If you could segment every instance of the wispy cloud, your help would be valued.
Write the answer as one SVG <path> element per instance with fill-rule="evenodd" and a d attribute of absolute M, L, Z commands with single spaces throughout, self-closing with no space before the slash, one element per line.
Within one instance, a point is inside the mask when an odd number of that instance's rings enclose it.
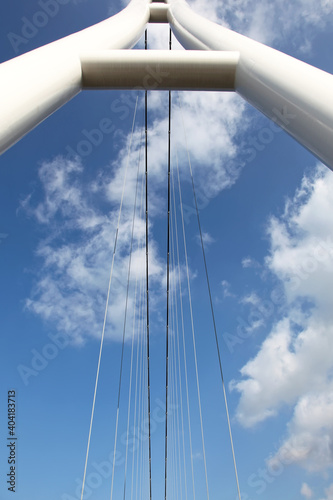
<path fill-rule="evenodd" d="M 223 292 L 223 298 L 228 298 L 226 297 L 234 298 L 235 296 L 235 294 L 234 294 L 230 291 L 231 287 L 230 283 L 226 280 L 223 280 L 221 283 L 222 288 Z"/>
<path fill-rule="evenodd" d="M 213 21 L 218 22 L 232 29 L 268 45 L 283 45 L 287 42 L 292 45 L 297 52 L 309 52 L 313 39 L 314 28 L 323 28 L 332 22 L 333 12 L 333 6 L 331 0 L 296 0 L 292 2 L 285 0 L 278 0 L 273 3 L 267 0 L 255 3 L 249 0 L 227 0 L 222 3 L 217 0 L 212 1 L 208 3 L 203 0 L 189 0 L 189 4 L 195 11 Z"/>
<path fill-rule="evenodd" d="M 251 292 L 251 293 L 245 296 L 241 299 L 241 303 L 248 305 L 256 306 L 260 303 L 260 299 L 256 293 L 255 292 Z"/>
<path fill-rule="evenodd" d="M 31 194 L 22 204 L 27 213 L 45 228 L 45 238 L 40 241 L 37 252 L 40 264 L 31 296 L 26 302 L 27 308 L 52 324 L 55 328 L 68 334 L 74 342 L 81 343 L 87 336 L 100 337 L 108 280 L 108 274 L 112 256 L 119 209 L 109 203 L 109 211 L 99 209 L 101 198 L 106 204 L 114 177 L 98 187 L 92 186 L 83 180 L 82 167 L 79 161 L 72 161 L 59 157 L 52 161 L 43 163 L 39 171 L 42 193 L 37 202 Z M 133 211 L 133 197 L 131 210 L 129 201 L 124 207 L 117 243 L 116 264 L 114 268 L 113 281 L 109 311 L 109 323 L 108 336 L 117 339 L 121 338 L 124 313 L 127 275 Z M 145 254 L 140 246 L 145 234 L 145 223 L 138 213 L 135 224 L 132 265 L 132 279 L 139 279 L 145 275 Z M 159 284 L 164 277 L 164 267 L 159 258 L 156 244 L 152 239 L 150 247 L 150 273 L 152 285 Z M 129 310 L 134 309 L 131 298 Z"/>
<path fill-rule="evenodd" d="M 204 232 L 202 233 L 202 237 L 203 243 L 205 248 L 207 248 L 215 242 L 215 240 L 208 232 Z M 201 239 L 200 234 L 197 234 L 196 236 L 196 240 L 197 244 L 201 246 Z"/>
<path fill-rule="evenodd" d="M 333 500 L 333 482 L 325 491 L 325 498 L 319 500 Z"/>
<path fill-rule="evenodd" d="M 301 489 L 301 495 L 308 499 L 312 498 L 313 497 L 313 493 L 311 489 L 307 483 L 303 483 Z"/>
<path fill-rule="evenodd" d="M 261 268 L 261 264 L 257 261 L 251 257 L 250 258 L 249 256 L 242 259 L 242 264 L 243 268 Z"/>

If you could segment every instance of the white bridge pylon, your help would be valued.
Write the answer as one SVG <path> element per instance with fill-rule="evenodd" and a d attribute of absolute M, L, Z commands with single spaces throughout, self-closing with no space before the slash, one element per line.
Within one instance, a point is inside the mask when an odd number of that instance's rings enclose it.
<path fill-rule="evenodd" d="M 208 90 L 235 91 L 297 140 L 333 170 L 333 79 L 332 75 L 205 19 L 192 11 L 185 0 L 154 1 L 150 0 L 131 0 L 128 6 L 118 14 L 89 28 L 0 64 L 0 154 L 5 151 L 51 114 L 84 89 Z M 174 34 L 187 51 L 129 51 L 139 40 L 149 22 L 169 23 Z"/>

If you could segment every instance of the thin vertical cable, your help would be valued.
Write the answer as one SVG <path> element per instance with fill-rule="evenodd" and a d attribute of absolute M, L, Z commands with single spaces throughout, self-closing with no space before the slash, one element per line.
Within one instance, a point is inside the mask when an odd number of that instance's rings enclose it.
<path fill-rule="evenodd" d="M 150 403 L 150 354 L 149 331 L 149 281 L 148 252 L 148 236 L 149 238 L 148 227 L 148 110 L 148 93 L 146 89 L 145 94 L 145 176 L 146 198 L 146 307 L 147 317 L 146 321 L 147 331 L 147 366 L 148 406 L 148 414 L 149 454 L 149 494 L 150 500 L 152 500 L 152 485 L 151 462 L 151 424 L 150 420 L 151 416 Z M 147 36 L 147 28 L 145 31 L 145 51 L 148 47 Z"/>
<path fill-rule="evenodd" d="M 178 391 L 178 383 L 176 365 L 177 367 L 177 361 L 175 345 L 175 336 L 176 328 L 175 323 L 179 320 L 175 316 L 175 308 L 174 297 L 175 283 L 174 274 L 172 272 L 170 282 L 171 296 L 170 300 L 171 308 L 171 315 L 172 333 L 170 337 L 170 349 L 171 353 L 170 360 L 171 385 L 170 398 L 170 405 L 172 412 L 172 417 L 174 435 L 173 436 L 174 469 L 174 481 L 175 491 L 172 498 L 179 500 L 179 491 L 182 498 L 182 475 L 180 457 L 180 444 L 179 427 L 178 410 L 179 406 Z M 170 216 L 171 224 L 171 248 L 173 249 L 172 215 Z M 174 269 L 173 253 L 171 251 L 171 269 Z"/>
<path fill-rule="evenodd" d="M 137 422 L 138 435 L 137 439 L 138 443 L 136 453 L 136 478 L 135 482 L 136 486 L 135 485 L 136 494 L 135 498 L 140 500 L 140 497 L 138 497 L 139 487 L 139 461 L 141 454 L 142 439 L 141 438 L 143 426 L 142 409 L 144 397 L 143 399 L 143 388 L 144 382 L 143 378 L 144 364 L 144 352 L 145 346 L 143 338 L 141 353 L 140 351 L 139 379 L 139 386 L 138 405 Z M 144 314 L 142 314 L 142 319 L 141 323 L 143 328 L 143 322 Z M 144 330 L 142 327 L 142 333 Z"/>
<path fill-rule="evenodd" d="M 207 264 L 205 254 L 204 245 L 201 226 L 199 212 L 196 195 L 195 189 L 190 155 L 187 143 L 187 138 L 184 123 L 181 98 L 178 92 L 182 119 L 186 146 L 189 166 L 192 186 L 197 218 L 199 231 L 202 250 L 205 270 L 206 278 L 208 289 L 215 337 L 217 351 L 222 385 L 227 418 L 229 434 L 234 466 L 235 475 L 237 486 L 238 496 L 239 500 L 241 500 L 241 496 L 238 476 L 235 453 L 234 449 L 232 433 L 227 399 L 222 366 L 221 356 L 220 352 L 214 311 L 209 277 Z"/>
<path fill-rule="evenodd" d="M 183 410 L 182 385 L 182 381 L 180 359 L 179 334 L 179 323 L 178 318 L 179 318 L 177 302 L 177 279 L 176 276 L 174 280 L 175 284 L 174 294 L 176 321 L 176 332 L 175 332 L 177 344 L 178 373 L 179 375 L 180 412 L 181 420 L 181 430 L 183 449 L 183 462 L 184 478 L 185 496 L 186 500 L 187 500 L 187 477 L 186 470 L 185 447 L 184 424 Z M 176 206 L 175 195 L 174 182 L 173 169 L 171 169 L 172 192 L 173 206 L 173 211 L 174 220 L 173 225 L 171 224 L 171 230 L 174 226 L 175 230 L 174 231 L 175 235 L 173 237 L 173 231 L 171 232 L 173 245 L 172 246 L 172 251 L 175 273 L 177 269 L 177 263 L 175 255 L 175 246 L 174 241 L 176 237 L 177 249 L 178 247 L 178 240 L 177 223 Z M 171 216 L 171 223 L 173 219 Z M 178 277 L 179 281 L 180 281 L 180 276 Z M 180 458 L 178 462 L 181 462 Z"/>
<path fill-rule="evenodd" d="M 132 474 L 131 485 L 131 500 L 133 500 L 134 490 L 134 475 L 135 455 L 137 438 L 136 434 L 137 428 L 137 413 L 138 391 L 139 368 L 139 364 L 141 360 L 142 345 L 143 343 L 141 340 L 141 329 L 143 306 L 142 308 L 143 299 L 142 301 L 143 289 L 143 279 L 141 279 L 140 284 L 138 311 L 138 332 L 137 336 L 139 339 L 137 342 L 136 370 L 135 381 L 135 397 L 134 404 L 133 427 L 133 437 L 132 460 L 132 469 L 131 476 Z"/>
<path fill-rule="evenodd" d="M 113 462 L 112 474 L 111 489 L 110 499 L 112 500 L 113 496 L 113 491 L 115 468 L 115 460 L 117 444 L 118 428 L 119 421 L 120 401 L 123 368 L 124 354 L 125 338 L 127 315 L 128 301 L 130 278 L 131 263 L 132 255 L 133 239 L 134 231 L 135 213 L 136 199 L 135 199 L 132 234 L 131 238 L 130 251 L 128 273 L 127 285 L 125 305 L 125 309 L 123 330 L 122 343 L 121 358 L 119 378 L 118 394 L 117 407 L 116 424 L 115 435 L 114 447 Z M 133 119 L 132 131 L 131 144 L 134 130 L 134 125 L 135 121 Z M 136 100 L 136 104 L 135 113 L 137 109 L 138 100 L 138 96 Z M 137 185 L 138 183 L 138 175 L 137 177 Z"/>
<path fill-rule="evenodd" d="M 170 258 L 170 195 L 171 191 L 170 186 L 171 154 L 171 90 L 168 94 L 169 100 L 168 137 L 168 199 L 167 228 L 167 307 L 166 330 L 166 375 L 165 416 L 165 500 L 167 500 L 167 471 L 168 449 L 168 392 L 169 348 L 169 296 L 170 274 L 169 264 Z M 172 33 L 170 28 L 169 35 L 169 51 L 172 47 Z"/>
<path fill-rule="evenodd" d="M 182 228 L 183 236 L 184 250 L 186 267 L 186 271 L 188 291 L 188 295 L 190 312 L 192 335 L 193 348 L 197 390 L 199 411 L 201 434 L 203 452 L 203 456 L 205 475 L 207 498 L 209 500 L 209 494 L 208 479 L 205 446 L 203 424 L 202 409 L 200 391 L 198 368 L 196 347 L 194 327 L 193 310 L 192 303 L 190 282 L 188 261 L 186 239 L 184 217 L 183 211 L 182 200 L 180 205 L 181 211 Z M 179 195 L 181 201 L 181 195 L 180 180 L 178 164 L 177 162 L 178 183 L 179 187 Z"/>
<path fill-rule="evenodd" d="M 117 227 L 116 231 L 110 272 L 104 316 L 101 339 L 99 353 L 97 369 L 95 383 L 92 407 L 89 430 L 87 447 L 85 461 L 84 472 L 80 499 L 82 500 L 84 494 L 86 475 L 89 455 L 91 438 L 95 407 L 99 377 L 102 353 L 103 349 L 107 316 L 108 311 L 111 287 L 114 263 L 116 253 L 118 236 L 124 196 L 129 162 L 130 153 L 132 144 L 137 108 L 138 99 L 137 97 L 133 118 L 131 136 L 128 149 L 127 161 L 126 166 L 119 209 L 118 216 Z"/>
<path fill-rule="evenodd" d="M 133 426 L 133 449 L 132 453 L 131 492 L 131 500 L 133 500 L 134 488 L 134 476 L 135 454 L 136 441 L 137 439 L 136 433 L 137 425 L 136 421 L 137 411 L 138 389 L 138 385 L 139 361 L 141 361 L 141 354 L 143 342 L 141 339 L 143 338 L 142 332 L 142 328 L 144 305 L 144 301 L 143 297 L 144 291 L 144 277 L 142 276 L 140 283 L 139 301 L 138 310 L 138 332 L 137 334 L 138 340 L 136 364 L 135 389 L 135 401 L 134 405 Z M 143 184 L 144 180 L 144 176 L 142 176 L 141 187 L 141 191 L 140 212 L 139 217 L 141 221 L 143 214 L 143 208 L 144 204 L 143 199 L 144 189 Z M 143 237 L 138 244 L 139 255 L 143 249 L 144 244 Z M 140 359 L 139 356 L 139 350 L 140 352 Z"/>
<path fill-rule="evenodd" d="M 182 286 L 180 268 L 180 260 L 179 243 L 177 226 L 176 209 L 174 204 L 175 220 L 176 243 L 177 257 L 177 263 L 178 275 L 179 289 L 180 309 L 181 315 L 182 335 L 183 355 L 185 379 L 186 398 L 187 408 L 187 415 L 189 439 L 190 451 L 191 474 L 192 482 L 193 500 L 196 500 L 196 494 L 194 476 L 193 451 L 192 440 L 191 420 L 189 400 L 189 394 L 188 373 L 187 366 L 186 345 L 185 336 L 184 317 L 184 313 L 182 295 Z M 178 158 L 177 149 L 176 150 L 176 161 L 178 180 L 178 185 L 179 199 L 181 211 L 181 219 L 183 223 L 183 208 L 181 190 L 180 182 Z M 184 460 L 184 470 L 185 468 L 185 457 Z M 175 191 L 174 193 L 174 201 L 175 199 Z M 173 191 L 174 189 L 174 184 L 173 185 Z M 173 177 L 172 178 L 174 183 Z"/>
<path fill-rule="evenodd" d="M 128 268 L 128 273 L 125 311 L 124 328 L 123 341 L 125 338 L 125 332 L 127 315 L 128 303 L 130 280 L 131 273 L 132 255 L 136 214 L 139 179 L 141 158 L 142 146 L 142 134 L 141 132 L 140 146 L 137 170 L 137 174 L 135 194 L 133 215 L 131 237 L 130 250 L 130 254 Z M 123 500 L 125 500 L 126 496 L 127 471 L 128 453 L 128 441 L 130 418 L 131 401 L 132 379 L 133 363 L 134 341 L 134 331 L 136 308 L 136 299 L 137 281 L 136 277 L 135 287 L 134 310 L 134 316 L 132 338 L 131 358 L 130 367 L 130 379 L 129 392 L 128 407 L 127 430 L 125 464 L 124 489 Z"/>
<path fill-rule="evenodd" d="M 174 345 L 175 373 L 175 377 L 176 381 L 178 373 L 179 389 L 179 398 L 178 395 L 178 383 L 175 384 L 176 402 L 176 422 L 177 434 L 176 441 L 178 445 L 178 454 L 180 485 L 180 499 L 182 500 L 183 496 L 183 475 L 181 472 L 181 435 L 179 421 L 178 401 L 180 401 L 181 418 L 183 417 L 182 412 L 182 389 L 180 365 L 179 352 L 179 328 L 178 330 L 179 320 L 177 302 L 177 279 L 175 274 L 176 270 L 175 249 L 174 238 L 175 238 L 173 226 L 173 206 L 171 201 L 171 246 L 172 268 L 174 272 L 173 274 L 172 301 L 174 305 L 173 308 L 173 328 L 174 334 L 172 338 Z M 171 195 L 174 194 L 173 178 L 173 174 L 171 170 L 171 182 L 172 188 Z M 186 470 L 184 470 L 184 474 L 185 486 L 186 484 Z M 173 205 L 175 205 L 174 195 L 172 196 Z M 178 350 L 175 348 L 178 347 Z"/>

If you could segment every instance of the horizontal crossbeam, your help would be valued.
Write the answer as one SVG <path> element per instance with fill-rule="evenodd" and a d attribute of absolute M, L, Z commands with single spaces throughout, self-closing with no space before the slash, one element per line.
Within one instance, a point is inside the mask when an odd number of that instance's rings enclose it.
<path fill-rule="evenodd" d="M 236 72 L 239 56 L 239 52 L 205 51 L 144 51 L 138 50 L 132 51 L 117 50 L 111 51 L 88 52 L 80 55 L 82 70 L 82 89 L 135 89 L 158 90 L 218 90 L 229 91 L 234 90 Z"/>

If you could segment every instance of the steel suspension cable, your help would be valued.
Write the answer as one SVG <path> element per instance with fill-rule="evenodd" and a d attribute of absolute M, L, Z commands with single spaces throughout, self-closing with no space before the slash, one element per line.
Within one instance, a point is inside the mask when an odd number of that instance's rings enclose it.
<path fill-rule="evenodd" d="M 130 251 L 128 270 L 127 288 L 126 295 L 125 317 L 124 324 L 124 334 L 123 341 L 125 338 L 125 334 L 127 311 L 129 290 L 131 270 L 132 256 L 133 243 L 134 237 L 134 231 L 136 216 L 137 197 L 138 193 L 139 180 L 140 168 L 142 145 L 142 133 L 141 135 L 140 146 L 138 162 L 137 172 L 137 176 L 135 194 L 133 215 L 131 236 Z M 123 500 L 125 500 L 126 494 L 127 469 L 128 453 L 128 441 L 130 418 L 131 400 L 132 378 L 133 362 L 134 340 L 134 333 L 136 313 L 136 301 L 137 281 L 136 277 L 135 287 L 134 310 L 133 326 L 132 337 L 131 358 L 130 367 L 130 378 L 129 393 L 128 406 L 127 429 L 126 449 L 125 456 L 125 466 L 124 487 Z"/>
<path fill-rule="evenodd" d="M 167 229 L 167 297 L 167 308 L 166 315 L 167 313 L 166 324 L 166 379 L 165 406 L 165 496 L 165 500 L 167 500 L 167 471 L 168 449 L 168 395 L 169 373 L 169 308 L 170 306 L 169 301 L 170 271 L 169 267 L 170 265 L 169 261 L 170 257 L 170 112 L 171 114 L 170 107 L 170 90 L 169 93 L 169 129 L 168 134 L 169 138 L 168 165 L 168 196 Z"/>
<path fill-rule="evenodd" d="M 169 449 L 168 453 L 169 467 L 168 475 L 169 479 L 169 486 L 168 491 L 169 497 L 174 500 L 178 500 L 177 490 L 178 480 L 176 458 L 175 450 L 176 450 L 175 444 L 176 440 L 175 417 L 175 411 L 170 412 L 169 425 Z M 174 367 L 172 347 L 172 335 L 170 335 L 170 344 L 169 349 L 170 353 L 169 366 L 169 406 L 170 410 L 175 407 L 175 397 L 173 369 Z M 170 313 L 172 314 L 172 303 Z M 172 302 L 172 296 L 170 301 Z"/>
<path fill-rule="evenodd" d="M 140 477 L 141 485 L 141 500 L 145 499 L 149 496 L 143 493 L 147 490 L 148 482 L 146 484 L 145 480 L 146 476 L 145 477 L 146 466 L 145 468 L 146 463 L 145 458 L 147 455 L 147 447 L 143 445 L 145 442 L 144 437 L 145 427 L 147 421 L 145 417 L 146 407 L 144 403 L 146 396 L 146 389 L 143 393 L 143 400 L 142 411 L 143 409 L 142 418 L 142 430 L 141 439 L 142 443 L 141 452 L 141 456 L 142 472 Z M 144 383 L 143 387 L 145 390 L 147 386 L 147 370 L 144 370 Z"/>
<path fill-rule="evenodd" d="M 145 417 L 145 408 L 146 410 L 145 401 L 146 394 L 145 389 L 147 386 L 147 371 L 143 368 L 145 368 L 144 363 L 144 358 L 143 360 L 142 369 L 143 367 L 142 376 L 142 398 L 140 410 L 141 412 L 141 424 L 139 428 L 140 434 L 139 433 L 140 439 L 140 446 L 139 450 L 140 464 L 140 468 L 138 485 L 139 499 L 143 500 L 143 490 L 145 486 L 144 483 L 144 469 L 145 471 L 144 462 L 144 454 L 145 450 L 144 443 L 144 439 L 143 439 L 146 422 Z"/>
<path fill-rule="evenodd" d="M 200 389 L 197 357 L 195 337 L 192 302 L 190 282 L 188 261 L 186 239 L 184 218 L 182 201 L 181 201 L 180 205 L 181 209 L 181 214 L 182 226 L 184 249 L 186 267 L 186 271 L 188 290 L 189 303 L 191 323 L 192 337 L 194 356 L 195 369 L 197 390 L 198 401 L 200 422 L 201 436 L 203 452 L 204 467 L 205 473 L 206 488 L 207 498 L 209 500 L 209 493 L 208 480 L 207 467 L 204 436 L 203 424 Z M 180 179 L 178 163 L 177 162 L 178 182 L 180 200 L 182 200 L 181 194 Z"/>
<path fill-rule="evenodd" d="M 139 310 L 138 319 L 138 339 L 136 364 L 136 368 L 135 397 L 133 423 L 134 434 L 133 439 L 134 443 L 134 447 L 132 455 L 132 468 L 131 491 L 131 500 L 133 500 L 134 484 L 134 464 L 135 454 L 136 432 L 136 428 L 137 406 L 138 383 L 139 361 L 141 362 L 141 356 L 139 359 L 139 352 L 143 351 L 142 344 L 143 344 L 142 337 L 142 322 L 144 305 L 144 301 L 142 299 L 144 292 L 144 278 L 143 276 L 140 282 L 139 305 L 138 312 Z M 140 219 L 143 217 L 143 201 L 144 187 L 143 183 L 144 179 L 143 175 L 141 186 Z M 138 246 L 138 248 L 141 252 L 143 249 L 143 241 L 141 241 Z"/>
<path fill-rule="evenodd" d="M 148 93 L 146 89 L 145 94 L 145 176 L 146 198 L 146 310 L 147 316 L 146 320 L 147 338 L 147 379 L 148 393 L 147 397 L 148 403 L 148 435 L 149 444 L 148 442 L 149 454 L 149 498 L 152 500 L 152 488 L 151 457 L 151 420 L 150 383 L 150 354 L 149 309 L 149 270 L 148 255 L 149 257 L 148 249 L 149 238 L 148 215 Z M 148 47 L 147 30 L 145 30 L 145 51 Z"/>
<path fill-rule="evenodd" d="M 141 433 L 143 426 L 143 419 L 145 396 L 144 392 L 145 382 L 144 375 L 145 371 L 144 360 L 146 359 L 146 355 L 145 351 L 146 347 L 145 338 L 146 340 L 145 331 L 146 324 L 145 319 L 145 300 L 146 296 L 145 283 L 146 276 L 144 276 L 141 283 L 142 287 L 141 305 L 140 314 L 140 327 L 139 331 L 140 345 L 139 376 L 139 385 L 137 417 L 137 424 L 134 429 L 134 441 L 136 449 L 134 451 L 133 455 L 136 454 L 136 471 L 135 488 L 136 494 L 135 496 L 136 500 L 142 498 L 141 492 L 142 476 L 142 461 L 141 452 L 143 445 L 141 437 Z M 142 200 L 142 210 L 144 210 L 144 202 L 143 198 L 145 194 L 145 188 L 142 184 L 142 190 L 141 194 Z M 145 237 L 141 248 L 144 249 L 145 243 Z M 145 175 L 142 180 L 145 181 Z M 139 468 L 139 462 L 140 464 L 140 471 Z"/>
<path fill-rule="evenodd" d="M 134 313 L 133 322 L 132 339 L 131 354 L 130 377 L 129 397 L 128 400 L 128 413 L 127 426 L 126 439 L 125 468 L 124 491 L 124 500 L 126 495 L 126 487 L 127 465 L 128 453 L 129 437 L 129 433 L 130 411 L 131 406 L 132 386 L 132 373 L 133 369 L 134 349 L 135 330 L 137 318 L 136 311 L 137 303 L 137 293 L 138 281 L 137 277 L 135 282 L 134 301 Z"/>
<path fill-rule="evenodd" d="M 218 358 L 221 378 L 228 425 L 229 435 L 233 459 L 235 475 L 237 486 L 238 498 L 241 500 L 241 496 L 238 475 L 233 440 L 230 419 L 227 399 L 224 378 L 223 373 L 221 356 L 217 332 L 211 289 L 206 258 L 205 254 L 203 238 L 198 207 L 195 189 L 193 174 L 190 155 L 188 147 L 187 138 L 184 121 L 181 98 L 179 93 L 178 93 L 185 139 L 187 153 L 194 199 L 197 217 L 200 238 L 203 256 L 207 284 L 208 290 L 213 323 Z"/>
<path fill-rule="evenodd" d="M 134 407 L 133 424 L 133 444 L 132 463 L 131 486 L 131 500 L 133 500 L 134 484 L 134 464 L 135 454 L 136 432 L 136 426 L 137 422 L 136 421 L 137 411 L 138 389 L 138 383 L 139 363 L 141 358 L 139 358 L 139 354 L 141 351 L 142 342 L 137 342 L 136 364 L 135 387 Z M 141 279 L 140 284 L 138 314 L 138 329 L 139 333 L 141 333 L 142 301 L 142 293 L 143 289 L 142 285 L 142 281 Z"/>
<path fill-rule="evenodd" d="M 185 338 L 184 315 L 182 295 L 182 289 L 180 267 L 180 257 L 177 224 L 176 213 L 175 209 L 175 225 L 176 239 L 177 261 L 178 275 L 179 287 L 180 309 L 181 314 L 182 334 L 183 356 L 184 363 L 185 381 L 186 396 L 187 410 L 187 415 L 189 438 L 190 452 L 191 474 L 192 482 L 193 500 L 196 500 L 194 473 L 193 454 L 191 421 L 189 399 L 188 372 L 187 368 L 186 345 Z M 176 161 L 178 177 L 178 184 L 181 214 L 183 213 L 181 192 L 180 185 L 179 170 L 177 150 L 176 151 Z M 175 199 L 174 180 L 173 185 L 174 201 Z M 185 455 L 184 457 L 184 465 L 185 463 Z"/>
<path fill-rule="evenodd" d="M 174 291 L 174 284 L 172 250 L 172 224 L 171 209 L 170 211 L 170 270 L 171 268 L 170 277 L 170 324 L 169 347 L 169 382 L 170 392 L 169 401 L 170 401 L 169 408 L 169 413 L 171 417 L 169 420 L 170 424 L 170 435 L 172 435 L 171 440 L 169 437 L 169 457 L 171 451 L 172 455 L 173 467 L 172 482 L 174 487 L 174 491 L 171 497 L 176 500 L 178 499 L 178 491 L 180 484 L 178 477 L 179 469 L 179 464 L 177 464 L 177 431 L 176 418 L 178 405 L 177 384 L 177 380 L 175 368 L 176 365 L 174 343 L 175 329 L 175 318 Z"/>
<path fill-rule="evenodd" d="M 177 300 L 177 277 L 175 273 L 174 282 L 175 283 L 174 290 L 174 300 L 175 304 L 176 324 L 176 332 L 175 330 L 177 353 L 179 382 L 180 406 L 181 433 L 182 437 L 183 459 L 184 479 L 185 495 L 185 499 L 187 500 L 187 477 L 186 470 L 185 447 L 184 424 L 183 412 L 182 389 L 182 382 L 180 360 L 179 333 L 179 320 Z M 171 169 L 171 173 L 173 206 L 173 212 L 174 221 L 171 227 L 172 229 L 172 246 L 173 264 L 175 271 L 177 268 L 177 263 L 175 255 L 175 246 L 174 242 L 175 238 L 178 239 L 177 225 L 176 208 L 175 193 L 174 186 L 173 169 Z M 179 463 L 181 463 L 181 460 L 179 456 Z M 177 242 L 177 248 L 178 246 L 178 240 Z M 178 279 L 180 279 L 179 275 Z"/>
<path fill-rule="evenodd" d="M 167 471 L 168 449 L 168 375 L 169 365 L 168 367 L 169 359 L 169 297 L 170 275 L 170 271 L 169 267 L 170 263 L 170 213 L 170 179 L 171 157 L 171 90 L 168 93 L 168 105 L 169 109 L 168 126 L 168 182 L 167 221 L 167 290 L 166 335 L 166 381 L 165 410 L 165 500 L 167 500 Z M 172 33 L 170 28 L 169 33 L 169 50 L 172 50 Z"/>
<path fill-rule="evenodd" d="M 137 426 L 138 432 L 138 444 L 136 452 L 136 500 L 138 500 L 139 484 L 139 461 L 141 449 L 141 444 L 142 442 L 140 432 L 142 428 L 142 424 L 143 418 L 142 419 L 143 396 L 143 387 L 144 383 L 143 379 L 144 365 L 144 352 L 145 344 L 143 338 L 142 344 L 140 361 L 139 372 L 139 385 L 138 408 L 138 422 Z M 144 315 L 142 313 L 142 318 L 141 322 L 143 327 L 143 319 Z M 144 306 L 144 300 L 143 303 Z"/>
<path fill-rule="evenodd" d="M 91 437 L 94 415 L 97 391 L 102 353 L 103 349 L 107 316 L 109 304 L 110 294 L 113 272 L 114 263 L 116 252 L 119 229 L 126 183 L 129 160 L 133 137 L 134 127 L 136 116 L 138 100 L 137 96 L 132 125 L 131 136 L 128 149 L 127 160 L 124 178 L 117 223 L 111 267 L 109 276 L 109 280 L 107 294 L 101 338 L 98 361 L 95 383 L 92 407 L 89 430 L 88 439 L 85 462 L 83 479 L 81 493 L 81 500 L 83 500 L 87 468 L 90 446 Z"/>
<path fill-rule="evenodd" d="M 172 289 L 173 313 L 173 331 L 174 333 L 172 337 L 174 350 L 175 374 L 176 383 L 175 386 L 176 399 L 177 405 L 175 409 L 176 411 L 176 420 L 177 436 L 176 441 L 178 445 L 178 456 L 180 476 L 179 489 L 180 487 L 180 499 L 183 500 L 183 482 L 182 480 L 183 476 L 181 472 L 181 435 L 179 421 L 178 401 L 180 401 L 181 417 L 182 419 L 182 390 L 181 377 L 179 353 L 179 333 L 178 326 L 179 322 L 177 302 L 177 278 L 175 272 L 173 273 L 173 285 Z M 171 236 L 172 258 L 172 267 L 173 271 L 176 271 L 175 251 L 174 238 L 173 219 L 172 215 L 173 211 L 171 206 Z M 186 471 L 184 470 L 185 485 L 186 483 Z M 173 202 L 175 205 L 175 201 L 173 198 Z M 179 386 L 178 388 L 177 380 L 178 380 Z M 173 194 L 173 189 L 170 193 Z M 177 392 L 179 387 L 179 393 Z"/>
<path fill-rule="evenodd" d="M 179 386 L 180 415 L 181 429 L 179 423 L 179 417 L 178 420 L 178 424 L 179 442 L 182 435 L 183 466 L 184 474 L 184 480 L 185 496 L 186 500 L 187 500 L 187 482 L 186 471 L 185 448 L 184 423 L 183 411 L 182 386 L 182 381 L 180 365 L 179 333 L 179 321 L 177 301 L 177 278 L 175 275 L 174 280 L 174 294 L 175 314 L 176 318 L 175 333 L 175 354 L 177 363 Z M 177 265 L 175 257 L 175 253 L 174 242 L 172 248 L 174 267 L 175 271 L 177 269 Z M 179 465 L 181 468 L 181 459 L 180 455 L 181 451 L 181 445 L 179 444 Z M 182 488 L 181 490 L 181 500 L 183 499 Z"/>
<path fill-rule="evenodd" d="M 112 472 L 111 491 L 110 498 L 112 500 L 113 496 L 114 475 L 115 471 L 115 459 L 117 443 L 118 428 L 119 418 L 120 404 L 120 400 L 122 380 L 123 367 L 124 353 L 125 339 L 127 316 L 128 301 L 130 278 L 131 265 L 133 242 L 134 229 L 136 206 L 136 198 L 135 196 L 134 210 L 130 248 L 129 258 L 128 273 L 126 294 L 124 320 L 122 340 L 121 360 L 120 367 L 119 379 L 118 392 L 117 407 L 116 422 L 115 437 L 114 446 L 113 463 Z M 139 163 L 138 165 L 138 169 L 136 185 L 136 197 L 137 195 L 138 178 L 139 170 Z M 132 135 L 134 130 L 134 123 L 133 121 Z M 138 99 L 137 97 L 136 106 L 137 106 Z"/>
<path fill-rule="evenodd" d="M 175 323 L 178 319 L 175 315 L 174 290 L 175 283 L 174 282 L 174 275 L 172 272 L 171 295 L 172 327 L 171 343 L 171 358 L 172 388 L 171 407 L 172 411 L 174 435 L 173 439 L 174 447 L 174 472 L 175 494 L 173 498 L 179 499 L 179 494 L 182 499 L 182 480 L 180 456 L 180 446 L 179 425 L 178 410 L 179 406 L 178 391 L 177 362 L 175 340 L 175 336 L 176 328 Z"/>

